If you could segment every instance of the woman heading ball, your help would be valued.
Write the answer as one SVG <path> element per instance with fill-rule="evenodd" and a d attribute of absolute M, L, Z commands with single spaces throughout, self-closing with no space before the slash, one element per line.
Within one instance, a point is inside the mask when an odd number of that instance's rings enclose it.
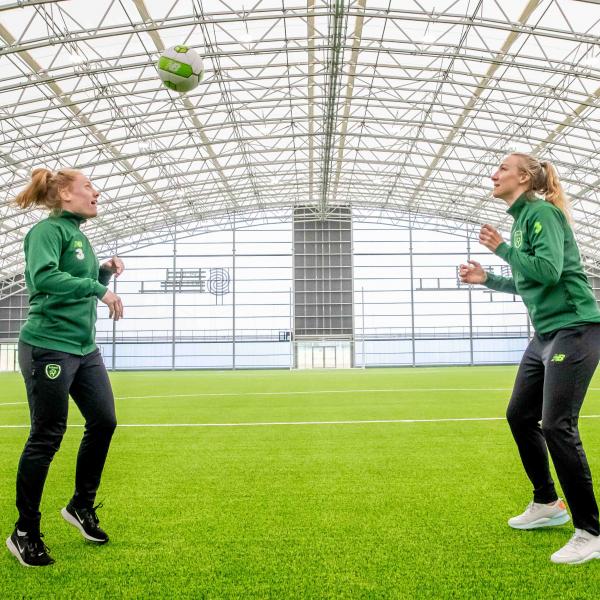
<path fill-rule="evenodd" d="M 550 556 L 554 563 L 579 564 L 600 556 L 600 535 L 598 508 L 594 493 L 591 474 L 578 430 L 579 413 L 590 382 L 600 358 L 600 311 L 582 266 L 579 251 L 571 228 L 567 202 L 556 171 L 552 164 L 523 153 L 513 153 L 506 157 L 492 177 L 494 196 L 505 201 L 513 220 L 510 244 L 506 243 L 492 225 L 484 225 L 480 232 L 480 243 L 511 265 L 512 277 L 507 278 L 488 273 L 474 260 L 460 266 L 460 281 L 471 284 L 482 284 L 493 290 L 521 295 L 536 331 L 521 360 L 507 412 L 507 418 L 525 470 L 533 486 L 533 499 L 522 514 L 509 519 L 508 524 L 515 529 L 534 529 L 561 525 L 569 521 L 565 503 L 558 497 L 549 467 L 548 450 L 573 518 L 575 531 L 568 543 Z"/>
<path fill-rule="evenodd" d="M 27 234 L 24 245 L 26 263 L 25 276 L 29 297 L 29 313 L 19 337 L 19 364 L 25 383 L 31 419 L 31 430 L 18 465 L 16 499 L 19 516 L 15 529 L 5 543 L 23 566 L 46 566 L 53 563 L 40 532 L 40 503 L 49 466 L 60 445 L 67 426 L 68 398 L 72 397 L 85 419 L 85 428 L 77 459 L 74 494 L 61 512 L 64 519 L 78 530 L 85 539 L 98 544 L 105 544 L 109 537 L 100 527 L 94 503 L 112 436 L 116 426 L 114 400 L 109 379 L 95 340 L 96 305 L 98 298 L 108 306 L 111 318 L 117 320 L 124 314 L 121 299 L 105 287 L 112 275 L 120 275 L 124 268 L 121 259 L 114 257 L 100 266 L 88 239 L 80 229 L 82 223 L 97 215 L 97 202 L 99 195 L 88 178 L 79 171 L 67 169 L 53 172 L 43 168 L 32 171 L 31 183 L 17 196 L 16 203 L 22 208 L 37 206 L 50 210 L 50 216 L 35 225 Z"/>

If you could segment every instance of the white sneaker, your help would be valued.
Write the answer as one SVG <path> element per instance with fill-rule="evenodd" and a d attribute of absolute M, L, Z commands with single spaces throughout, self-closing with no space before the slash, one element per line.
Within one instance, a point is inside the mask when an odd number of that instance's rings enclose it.
<path fill-rule="evenodd" d="M 581 564 L 593 559 L 600 559 L 600 536 L 595 536 L 584 530 L 579 529 L 575 529 L 575 533 L 571 538 L 568 543 L 555 553 L 551 555 L 551 562 L 561 564 Z"/>
<path fill-rule="evenodd" d="M 541 504 L 531 501 L 523 513 L 508 520 L 509 526 L 516 529 L 534 529 L 544 527 L 549 527 L 561 525 L 567 523 L 570 519 L 566 509 L 565 503 L 560 499 L 551 504 Z"/>

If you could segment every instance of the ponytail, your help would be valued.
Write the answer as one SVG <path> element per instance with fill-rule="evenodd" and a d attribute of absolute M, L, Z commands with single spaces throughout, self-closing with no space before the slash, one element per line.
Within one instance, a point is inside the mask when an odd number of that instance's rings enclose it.
<path fill-rule="evenodd" d="M 531 197 L 536 193 L 544 196 L 545 200 L 561 210 L 569 223 L 573 223 L 570 211 L 569 201 L 562 187 L 556 168 L 548 161 L 541 161 L 532 155 L 516 152 L 511 154 L 517 156 L 520 160 L 519 168 L 530 176 L 530 186 L 528 193 Z"/>
<path fill-rule="evenodd" d="M 73 182 L 78 171 L 70 169 L 65 169 L 53 172 L 45 168 L 37 168 L 32 171 L 30 184 L 16 196 L 15 202 L 20 208 L 25 209 L 32 207 L 42 207 L 48 209 L 54 213 L 60 212 L 62 201 L 60 195 L 60 191 L 68 187 Z"/>
<path fill-rule="evenodd" d="M 556 169 L 553 164 L 548 161 L 542 161 L 540 164 L 545 173 L 545 189 L 539 191 L 544 193 L 546 200 L 561 210 L 565 215 L 568 221 L 571 223 L 572 219 L 570 211 L 569 201 L 564 191 Z"/>

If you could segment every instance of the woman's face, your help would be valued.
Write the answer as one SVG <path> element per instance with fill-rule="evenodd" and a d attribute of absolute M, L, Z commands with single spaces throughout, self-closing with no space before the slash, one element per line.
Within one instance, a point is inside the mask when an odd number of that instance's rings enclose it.
<path fill-rule="evenodd" d="M 85 218 L 91 218 L 97 216 L 97 200 L 99 196 L 99 192 L 95 189 L 88 178 L 81 173 L 78 172 L 71 184 L 60 192 L 62 202 L 61 205 L 62 209 L 79 215 Z"/>
<path fill-rule="evenodd" d="M 494 197 L 506 200 L 514 200 L 527 190 L 528 186 L 529 175 L 525 173 L 519 168 L 520 164 L 520 160 L 518 156 L 512 155 L 508 155 L 501 163 L 496 171 L 491 177 L 493 184 L 493 189 L 492 193 Z"/>

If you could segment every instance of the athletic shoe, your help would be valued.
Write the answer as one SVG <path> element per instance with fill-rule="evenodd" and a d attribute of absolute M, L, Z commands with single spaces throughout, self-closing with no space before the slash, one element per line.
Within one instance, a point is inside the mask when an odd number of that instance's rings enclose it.
<path fill-rule="evenodd" d="M 561 564 L 581 564 L 593 559 L 600 559 L 600 536 L 595 536 L 584 530 L 579 529 L 575 529 L 575 532 L 567 544 L 555 553 L 551 555 L 551 562 Z"/>
<path fill-rule="evenodd" d="M 98 526 L 99 520 L 96 514 L 96 509 L 100 508 L 101 505 L 91 508 L 83 508 L 75 507 L 70 501 L 67 506 L 61 510 L 61 514 L 66 521 L 78 529 L 84 538 L 95 543 L 102 544 L 108 542 L 109 538 L 107 534 Z"/>
<path fill-rule="evenodd" d="M 570 519 L 566 509 L 565 503 L 560 499 L 550 504 L 541 504 L 531 501 L 523 513 L 508 520 L 509 526 L 516 529 L 534 529 L 544 527 L 549 527 L 561 525 L 567 523 Z"/>
<path fill-rule="evenodd" d="M 9 550 L 24 567 L 38 567 L 52 565 L 55 561 L 48 554 L 49 549 L 42 541 L 43 534 L 22 533 L 15 528 L 11 536 L 6 540 L 6 544 Z"/>

